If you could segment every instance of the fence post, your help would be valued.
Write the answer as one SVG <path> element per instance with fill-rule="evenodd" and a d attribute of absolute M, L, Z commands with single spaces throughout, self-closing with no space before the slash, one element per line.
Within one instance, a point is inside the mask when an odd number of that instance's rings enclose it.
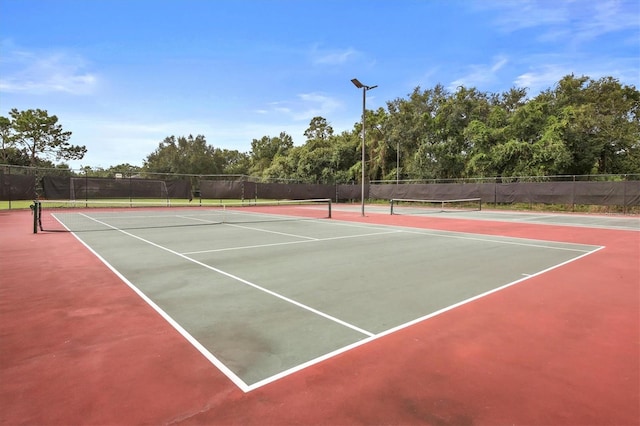
<path fill-rule="evenodd" d="M 575 212 L 575 196 L 576 182 L 575 175 L 573 175 L 572 194 L 572 201 L 571 199 L 572 205 L 572 212 Z"/>
<path fill-rule="evenodd" d="M 626 192 L 627 187 L 627 176 L 625 173 L 623 176 L 623 214 L 627 215 L 627 195 L 626 197 L 627 191 Z"/>

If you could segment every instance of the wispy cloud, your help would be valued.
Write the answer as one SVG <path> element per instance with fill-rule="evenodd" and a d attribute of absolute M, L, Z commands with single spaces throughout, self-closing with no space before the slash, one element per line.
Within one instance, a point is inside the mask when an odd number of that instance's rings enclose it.
<path fill-rule="evenodd" d="M 569 19 L 568 12 L 561 2 L 547 3 L 543 3 L 537 0 L 523 0 L 515 2 L 510 0 L 492 1 L 493 2 L 481 1 L 477 3 L 478 7 L 482 9 L 490 9 L 497 10 L 498 13 L 494 21 L 498 28 L 503 31 L 511 32 L 534 27 L 554 25 L 564 25 Z M 547 5 L 551 7 L 544 7 Z"/>
<path fill-rule="evenodd" d="M 215 136 L 223 130 L 239 132 L 237 128 L 230 125 L 224 128 L 224 123 L 212 123 L 208 121 L 202 121 L 186 119 L 182 120 L 146 119 L 132 119 L 128 121 L 114 117 L 107 117 L 92 115 L 69 114 L 65 116 L 64 125 L 72 131 L 73 143 L 85 144 L 87 140 L 91 142 L 91 147 L 84 159 L 70 162 L 72 166 L 76 167 L 83 164 L 106 167 L 127 162 L 136 165 L 141 165 L 146 158 L 157 149 L 159 145 L 166 137 L 173 136 L 204 135 L 210 144 L 217 146 Z"/>
<path fill-rule="evenodd" d="M 529 64 L 524 72 L 520 72 L 514 79 L 514 86 L 527 88 L 529 94 L 535 95 L 541 91 L 551 88 L 561 79 L 566 76 L 572 74 L 589 77 L 596 80 L 603 77 L 614 77 L 618 79 L 624 84 L 638 85 L 640 81 L 639 69 L 640 61 L 637 57 L 630 58 L 608 57 L 603 57 L 598 61 L 594 61 L 589 57 L 578 55 L 544 54 L 546 55 L 531 55 L 519 59 L 522 64 Z"/>
<path fill-rule="evenodd" d="M 85 95 L 93 93 L 97 86 L 99 81 L 98 75 L 87 70 L 88 66 L 87 61 L 80 55 L 64 51 L 31 51 L 18 48 L 6 40 L 2 45 L 3 54 L 0 63 L 0 92 L 14 93 L 41 94 L 60 92 L 75 95 Z"/>
<path fill-rule="evenodd" d="M 507 78 L 508 72 L 503 72 L 500 80 L 491 79 L 494 74 L 488 65 L 473 65 L 468 74 L 451 83 L 454 88 L 459 84 L 472 84 L 480 86 L 484 83 L 511 81 L 518 87 L 527 87 L 531 96 L 551 87 L 563 77 L 572 73 L 597 78 L 604 76 L 616 76 L 626 83 L 636 84 L 638 80 L 638 67 L 640 63 L 637 55 L 625 56 L 617 53 L 626 50 L 619 43 L 627 43 L 638 51 L 638 40 L 640 36 L 640 6 L 636 0 L 608 0 L 594 1 L 562 0 L 524 0 L 518 1 L 504 0 L 478 1 L 474 4 L 476 9 L 493 15 L 492 21 L 496 29 L 511 40 L 522 40 L 517 44 L 507 44 L 501 48 L 512 59 L 509 68 L 514 72 Z M 595 61 L 594 52 L 598 55 Z"/>
<path fill-rule="evenodd" d="M 491 64 L 479 64 L 469 66 L 467 74 L 453 81 L 449 84 L 449 88 L 452 90 L 461 85 L 465 86 L 476 87 L 483 89 L 486 85 L 494 82 L 498 80 L 498 73 L 509 61 L 507 57 L 503 55 L 499 55 L 494 58 Z"/>
<path fill-rule="evenodd" d="M 344 64 L 355 58 L 359 55 L 358 51 L 352 48 L 336 49 L 325 49 L 318 46 L 314 46 L 310 53 L 312 63 L 319 65 L 339 65 Z"/>
<path fill-rule="evenodd" d="M 640 25 L 638 21 L 638 6 L 636 0 L 568 1 L 523 0 L 517 1 L 502 0 L 489 2 L 483 1 L 476 4 L 479 9 L 490 9 L 496 11 L 495 24 L 501 31 L 509 33 L 521 30 L 535 28 L 539 30 L 537 37 L 539 41 L 551 41 L 566 40 L 575 43 L 585 42 L 609 33 L 633 29 L 637 30 Z"/>
<path fill-rule="evenodd" d="M 298 94 L 296 98 L 291 100 L 274 102 L 270 104 L 268 109 L 262 109 L 255 111 L 259 114 L 265 115 L 268 114 L 278 114 L 287 116 L 296 121 L 309 120 L 317 116 L 329 116 L 335 111 L 341 108 L 343 104 L 340 100 L 317 92 L 307 93 Z"/>
<path fill-rule="evenodd" d="M 299 98 L 302 102 L 303 109 L 298 113 L 294 115 L 294 119 L 299 120 L 310 119 L 317 116 L 329 116 L 342 105 L 340 101 L 334 98 L 318 93 L 307 93 L 298 95 Z"/>
<path fill-rule="evenodd" d="M 589 2 L 585 4 L 588 8 L 589 19 L 581 20 L 576 26 L 576 36 L 583 40 L 589 40 L 605 34 L 635 28 L 636 32 L 640 27 L 640 21 L 639 16 L 640 10 L 640 6 L 634 2 L 635 11 L 623 7 L 623 2 L 616 0 Z"/>
<path fill-rule="evenodd" d="M 535 95 L 540 92 L 550 88 L 566 75 L 571 74 L 571 68 L 560 66 L 562 65 L 544 65 L 531 70 L 516 77 L 515 82 L 516 87 L 526 88 L 529 94 Z"/>

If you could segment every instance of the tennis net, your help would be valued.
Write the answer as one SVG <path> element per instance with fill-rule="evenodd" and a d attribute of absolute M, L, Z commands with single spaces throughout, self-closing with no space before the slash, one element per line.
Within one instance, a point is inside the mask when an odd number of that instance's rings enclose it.
<path fill-rule="evenodd" d="M 147 201 L 71 201 L 41 200 L 35 201 L 32 207 L 34 215 L 33 232 L 44 231 L 65 231 L 72 232 L 177 227 L 240 223 L 271 222 L 292 220 L 319 219 L 331 218 L 331 199 L 308 199 L 306 200 L 284 200 L 263 202 L 253 201 L 230 203 L 208 203 L 204 202 L 182 203 L 174 203 L 167 200 L 157 202 Z"/>
<path fill-rule="evenodd" d="M 469 211 L 480 211 L 482 207 L 482 203 L 481 198 L 469 198 L 465 199 L 438 200 L 414 199 L 390 199 L 390 214 L 420 214 Z"/>

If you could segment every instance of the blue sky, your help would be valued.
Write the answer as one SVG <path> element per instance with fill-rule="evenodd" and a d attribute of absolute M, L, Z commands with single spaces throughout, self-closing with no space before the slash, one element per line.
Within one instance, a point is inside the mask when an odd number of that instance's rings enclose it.
<path fill-rule="evenodd" d="M 84 160 L 69 163 L 76 166 L 107 167 L 123 163 L 140 165 L 166 136 L 205 135 L 211 146 L 249 152 L 252 139 L 289 133 L 297 146 L 305 142 L 303 134 L 313 116 L 324 116 L 337 132 L 351 129 L 361 116 L 362 94 L 349 80 L 357 77 L 363 84 L 380 86 L 367 94 L 367 109 L 385 107 L 387 101 L 406 97 L 415 87 L 430 88 L 439 83 L 453 91 L 459 84 L 488 92 L 502 92 L 514 87 L 527 87 L 531 97 L 550 87 L 564 75 L 613 76 L 625 84 L 640 87 L 640 3 L 635 0 L 367 0 L 0 0 L 0 115 L 8 116 L 9 109 L 44 109 L 57 116 L 64 129 L 73 132 L 71 143 L 88 146 Z"/>

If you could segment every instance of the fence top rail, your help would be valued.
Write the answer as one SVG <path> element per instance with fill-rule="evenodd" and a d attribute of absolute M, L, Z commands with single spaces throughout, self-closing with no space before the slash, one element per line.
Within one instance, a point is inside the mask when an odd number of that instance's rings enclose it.
<path fill-rule="evenodd" d="M 120 174 L 124 177 L 158 176 L 171 177 L 185 177 L 202 179 L 244 181 L 268 183 L 279 183 L 286 182 L 309 183 L 294 179 L 267 178 L 240 174 L 207 174 L 199 173 L 187 174 L 160 172 L 141 169 L 106 170 L 99 168 L 95 170 L 88 168 L 77 169 L 69 168 L 37 167 L 6 164 L 0 164 L 0 173 L 9 173 L 13 170 L 19 170 L 23 173 L 33 171 L 39 174 L 66 174 L 76 177 L 115 177 L 103 175 L 107 172 L 111 175 Z M 428 184 L 441 183 L 494 183 L 562 181 L 640 181 L 640 173 L 626 173 L 624 174 L 602 174 L 568 175 L 526 176 L 504 176 L 482 177 L 452 178 L 397 179 L 393 180 L 370 180 L 369 184 L 417 184 L 424 183 Z"/>
<path fill-rule="evenodd" d="M 452 203 L 475 202 L 479 202 L 482 200 L 479 196 L 475 198 L 453 199 L 413 199 L 395 198 L 391 198 L 390 201 L 392 203 L 404 202 L 415 203 Z"/>
<path fill-rule="evenodd" d="M 589 181 L 640 181 L 640 174 L 592 174 L 588 175 L 559 175 L 537 176 L 517 176 L 485 177 L 452 178 L 448 179 L 440 178 L 418 179 L 384 180 L 371 180 L 369 184 L 414 184 L 457 183 L 503 183 L 526 182 L 544 182 Z"/>

